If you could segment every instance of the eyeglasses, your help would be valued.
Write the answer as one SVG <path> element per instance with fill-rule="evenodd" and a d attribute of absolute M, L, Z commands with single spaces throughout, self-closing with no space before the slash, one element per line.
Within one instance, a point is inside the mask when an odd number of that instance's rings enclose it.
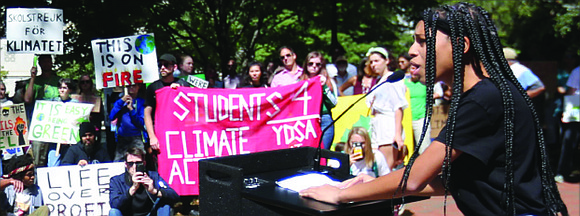
<path fill-rule="evenodd" d="M 365 142 L 351 142 L 351 146 L 362 146 L 364 143 Z"/>
<path fill-rule="evenodd" d="M 130 167 L 134 166 L 135 165 L 143 165 L 143 162 L 141 161 L 137 162 L 126 162 L 126 164 Z"/>
<path fill-rule="evenodd" d="M 311 67 L 315 65 L 317 67 L 321 67 L 321 63 L 308 62 L 310 63 L 306 64 Z"/>
<path fill-rule="evenodd" d="M 284 55 L 286 56 L 280 56 L 280 59 L 283 60 L 287 58 L 289 58 L 293 55 L 289 53 L 289 54 Z"/>
<path fill-rule="evenodd" d="M 173 65 L 173 63 L 171 62 L 159 62 L 158 64 L 158 68 L 161 69 L 163 65 L 166 69 L 170 69 Z"/>

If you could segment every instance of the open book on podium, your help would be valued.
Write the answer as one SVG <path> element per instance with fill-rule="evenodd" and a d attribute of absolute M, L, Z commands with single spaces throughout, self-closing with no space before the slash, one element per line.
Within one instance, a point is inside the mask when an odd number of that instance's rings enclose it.
<path fill-rule="evenodd" d="M 278 186 L 277 182 L 282 182 L 290 177 L 311 174 L 323 174 L 329 178 L 328 182 L 339 182 L 352 177 L 349 173 L 350 167 L 348 155 L 343 153 L 322 150 L 322 165 L 319 172 L 313 170 L 316 148 L 308 147 L 303 147 L 247 154 L 199 160 L 199 183 L 200 187 L 199 202 L 200 215 L 335 215 L 347 215 L 356 214 L 373 215 L 377 214 L 388 215 L 393 204 L 399 204 L 401 199 L 389 200 L 382 200 L 334 205 L 299 196 L 298 192 Z M 326 166 L 330 158 L 337 166 Z M 404 198 L 406 202 L 413 201 L 413 199 Z"/>

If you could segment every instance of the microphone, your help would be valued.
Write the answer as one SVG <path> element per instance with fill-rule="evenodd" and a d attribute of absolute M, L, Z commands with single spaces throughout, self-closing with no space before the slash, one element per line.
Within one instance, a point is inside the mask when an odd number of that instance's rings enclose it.
<path fill-rule="evenodd" d="M 346 109 L 335 119 L 331 122 L 331 124 L 326 127 L 322 130 L 321 137 L 319 141 L 318 145 L 314 159 L 314 165 L 313 169 L 318 172 L 321 172 L 320 163 L 322 157 L 321 154 L 322 135 L 332 126 L 348 111 L 356 104 L 361 100 L 367 96 L 382 85 L 386 83 L 393 83 L 397 82 L 401 80 L 405 77 L 405 73 L 403 70 L 399 70 L 387 77 L 387 79 L 383 82 L 379 83 L 372 87 L 370 91 L 365 94 L 353 103 Z"/>
<path fill-rule="evenodd" d="M 405 72 L 403 70 L 400 70 L 393 72 L 394 73 L 389 76 L 389 78 L 388 76 L 385 82 L 387 82 L 392 83 L 397 82 L 401 80 L 405 77 Z M 382 85 L 382 82 L 381 84 L 378 85 Z"/>

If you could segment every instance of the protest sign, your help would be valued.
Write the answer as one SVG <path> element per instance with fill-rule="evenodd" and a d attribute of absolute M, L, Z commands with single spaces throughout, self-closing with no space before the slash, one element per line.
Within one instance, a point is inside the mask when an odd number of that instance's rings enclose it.
<path fill-rule="evenodd" d="M 332 110 L 332 116 L 336 121 L 334 125 L 334 136 L 333 143 L 342 142 L 346 142 L 348 138 L 348 134 L 352 127 L 364 127 L 368 132 L 370 127 L 370 110 L 366 104 L 365 99 L 361 99 L 358 103 L 354 104 L 358 100 L 365 95 L 363 94 L 357 94 L 359 95 L 343 96 L 338 97 L 337 104 Z M 351 106 L 353 103 L 353 107 L 344 114 L 341 118 L 337 120 L 338 116 L 345 112 L 347 108 Z"/>
<path fill-rule="evenodd" d="M 437 137 L 442 129 L 446 125 L 448 114 L 449 109 L 449 105 L 441 104 L 443 105 L 439 105 L 433 106 L 433 113 L 431 119 L 431 138 L 433 139 Z"/>
<path fill-rule="evenodd" d="M 150 83 L 159 79 L 157 62 L 156 49 L 153 34 L 148 34 L 144 35 L 132 36 L 118 38 L 104 39 L 100 39 L 91 41 L 93 53 L 95 69 L 95 75 L 96 85 L 98 89 L 130 85 L 138 83 Z"/>
<path fill-rule="evenodd" d="M 67 216 L 71 215 L 108 215 L 110 209 L 109 200 L 109 186 L 110 178 L 125 172 L 125 167 L 123 162 L 117 163 L 105 163 L 82 166 L 77 165 L 53 167 L 37 168 L 37 180 L 43 194 L 43 199 L 49 210 L 51 215 Z"/>
<path fill-rule="evenodd" d="M 333 119 L 336 120 L 334 127 L 334 132 L 333 144 L 330 150 L 334 150 L 337 142 L 347 142 L 348 138 L 348 135 L 353 127 L 362 127 L 369 131 L 369 135 L 373 135 L 370 132 L 370 121 L 372 117 L 370 109 L 367 105 L 364 98 L 357 102 L 360 98 L 366 96 L 363 94 L 357 94 L 359 95 L 343 96 L 338 97 L 337 105 L 332 110 Z M 402 122 L 404 137 L 404 143 L 409 152 L 405 158 L 405 162 L 407 162 L 413 152 L 414 146 L 411 112 L 410 105 L 404 111 Z M 406 91 L 405 96 L 408 102 L 410 101 L 410 96 L 409 91 Z M 353 106 L 350 110 L 346 111 L 351 105 Z M 339 120 L 337 118 L 344 113 L 344 114 Z"/>
<path fill-rule="evenodd" d="M 6 13 L 7 45 L 7 53 L 25 53 L 48 54 L 57 54 L 62 55 L 64 50 L 63 35 L 64 21 L 62 9 L 36 8 L 8 8 Z"/>
<path fill-rule="evenodd" d="M 9 160 L 14 157 L 17 156 L 23 155 L 24 153 L 22 149 L 23 148 L 16 147 L 18 148 L 7 149 L 3 149 L 2 152 L 2 159 L 5 160 Z"/>
<path fill-rule="evenodd" d="M 54 101 L 49 101 L 37 100 L 31 120 L 30 131 L 28 138 L 30 140 L 55 143 L 75 144 L 80 140 L 79 133 L 79 125 L 83 122 L 87 122 L 91 111 L 94 105 L 93 104 L 77 103 L 66 103 Z"/>
<path fill-rule="evenodd" d="M 195 195 L 199 193 L 198 182 L 198 160 L 206 158 L 253 153 L 256 152 L 306 146 L 316 147 L 320 138 L 320 115 L 322 94 L 319 77 L 287 86 L 272 88 L 213 89 L 205 89 L 182 87 L 175 89 L 167 87 L 157 91 L 157 105 L 155 115 L 155 133 L 159 141 L 161 153 L 159 157 L 159 174 L 181 195 Z"/>
<path fill-rule="evenodd" d="M 28 138 L 27 139 L 28 133 L 26 112 L 24 104 L 16 104 L 2 107 L 0 122 L 0 150 L 8 149 L 27 146 L 29 145 Z"/>
<path fill-rule="evenodd" d="M 188 75 L 186 81 L 193 87 L 204 88 L 202 89 L 208 88 L 210 82 L 203 79 L 193 75 Z"/>

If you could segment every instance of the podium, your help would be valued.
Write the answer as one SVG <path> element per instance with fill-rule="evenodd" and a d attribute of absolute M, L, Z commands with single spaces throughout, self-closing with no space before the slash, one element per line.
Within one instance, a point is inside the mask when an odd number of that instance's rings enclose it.
<path fill-rule="evenodd" d="M 276 186 L 276 181 L 296 174 L 312 172 L 314 163 L 313 159 L 316 153 L 316 148 L 308 147 L 295 148 L 262 152 L 243 155 L 238 155 L 199 160 L 199 209 L 201 215 L 350 215 L 354 214 L 375 215 L 389 215 L 392 211 L 392 205 L 401 203 L 401 199 L 369 201 L 335 205 L 300 197 L 299 193 Z M 340 166 L 335 168 L 327 166 L 321 166 L 321 171 L 332 178 L 342 181 L 351 177 L 349 173 L 350 168 L 348 155 L 341 153 L 326 150 L 322 150 L 321 154 L 324 161 L 330 159 L 340 162 Z M 405 197 L 405 202 L 427 199 L 422 197 Z"/>

